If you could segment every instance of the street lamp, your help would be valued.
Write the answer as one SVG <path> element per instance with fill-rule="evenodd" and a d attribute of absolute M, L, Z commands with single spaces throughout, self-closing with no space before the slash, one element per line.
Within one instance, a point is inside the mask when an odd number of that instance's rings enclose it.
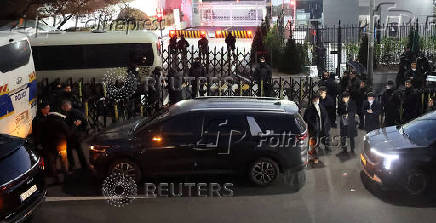
<path fill-rule="evenodd" d="M 411 15 L 413 15 L 413 12 L 412 12 L 408 10 L 400 9 L 396 9 L 392 8 L 387 11 L 392 12 L 403 12 L 407 13 Z M 406 14 L 400 14 L 400 16 L 404 16 L 402 15 L 409 17 L 410 19 L 409 23 L 407 24 L 411 24 L 416 17 L 414 16 L 404 15 Z"/>
<path fill-rule="evenodd" d="M 377 5 L 377 7 L 373 7 L 375 6 L 375 0 L 370 0 L 369 11 L 370 20 L 369 21 L 370 25 L 368 33 L 368 50 L 367 65 L 368 77 L 368 81 L 372 86 L 373 82 L 373 76 L 374 70 L 373 72 L 374 56 L 374 47 L 375 43 L 374 38 L 374 31 L 375 27 L 374 20 L 374 12 L 381 10 L 381 6 L 386 5 L 392 5 L 396 6 L 396 2 L 383 2 Z"/>

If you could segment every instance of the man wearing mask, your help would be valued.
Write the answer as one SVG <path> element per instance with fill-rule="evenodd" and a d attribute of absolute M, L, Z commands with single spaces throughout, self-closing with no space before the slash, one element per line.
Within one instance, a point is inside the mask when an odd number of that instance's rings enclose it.
<path fill-rule="evenodd" d="M 388 81 L 386 88 L 382 96 L 382 107 L 384 115 L 384 127 L 393 126 L 400 124 L 400 109 L 401 101 L 399 97 L 396 93 L 394 89 L 394 85 L 393 81 Z"/>
<path fill-rule="evenodd" d="M 373 92 L 369 92 L 367 96 L 367 100 L 363 103 L 363 113 L 365 121 L 365 129 L 367 133 L 380 128 L 380 121 L 379 121 L 381 110 L 381 106 L 379 102 L 375 99 L 375 95 Z"/>
<path fill-rule="evenodd" d="M 272 71 L 270 67 L 266 62 L 264 57 L 261 57 L 259 62 L 260 63 L 256 65 L 254 72 L 254 77 L 256 81 L 258 88 L 258 96 L 261 96 L 262 89 L 261 88 L 263 82 L 263 89 L 264 95 L 262 95 L 263 96 L 273 96 L 271 95 L 272 87 Z"/>
<path fill-rule="evenodd" d="M 332 128 L 336 128 L 337 127 L 336 122 L 336 103 L 334 99 L 329 95 L 328 96 L 328 91 L 326 87 L 325 86 L 321 86 L 323 87 L 320 87 L 318 92 L 320 96 L 320 104 L 326 109 L 330 122 L 330 124 Z"/>
<path fill-rule="evenodd" d="M 310 160 L 317 164 L 318 160 L 316 154 L 316 150 L 322 139 L 324 139 L 329 136 L 330 127 L 330 123 L 326 109 L 320 103 L 320 95 L 315 95 L 312 99 L 312 103 L 306 110 L 303 117 L 304 121 L 307 123 L 310 140 L 311 142 L 312 140 L 316 141 L 316 146 L 313 146 L 313 149 L 309 153 L 314 157 Z M 323 140 L 324 146 L 327 143 Z M 328 150 L 327 146 L 326 146 L 327 150 Z"/>
<path fill-rule="evenodd" d="M 410 121 L 417 117 L 418 117 L 419 109 L 420 107 L 419 98 L 414 88 L 413 89 L 412 81 L 408 79 L 405 83 L 405 88 L 403 98 L 403 107 L 402 105 L 403 112 L 402 123 L 405 123 Z"/>
<path fill-rule="evenodd" d="M 349 139 L 351 152 L 354 153 L 355 145 L 355 138 L 357 135 L 357 131 L 355 119 L 356 111 L 357 111 L 355 103 L 350 99 L 350 95 L 347 91 L 342 94 L 342 99 L 339 103 L 337 112 L 340 118 L 340 130 L 341 142 L 343 153 L 347 153 L 347 145 L 346 143 L 348 137 Z"/>

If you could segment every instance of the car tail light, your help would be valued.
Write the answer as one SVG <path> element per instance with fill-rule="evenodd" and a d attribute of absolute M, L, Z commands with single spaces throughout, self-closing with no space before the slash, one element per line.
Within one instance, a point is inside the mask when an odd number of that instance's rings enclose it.
<path fill-rule="evenodd" d="M 308 137 L 308 132 L 306 131 L 298 136 L 297 137 L 297 138 L 299 141 L 303 141 L 307 139 Z"/>
<path fill-rule="evenodd" d="M 45 163 L 43 157 L 40 157 L 39 160 L 38 165 L 41 170 L 44 170 L 45 168 Z"/>

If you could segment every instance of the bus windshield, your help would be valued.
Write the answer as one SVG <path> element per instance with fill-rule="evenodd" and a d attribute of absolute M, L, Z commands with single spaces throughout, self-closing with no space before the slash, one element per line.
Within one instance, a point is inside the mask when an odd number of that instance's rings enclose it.
<path fill-rule="evenodd" d="M 0 55 L 9 55 L 7 56 L 0 56 L 0 72 L 5 73 L 16 69 L 27 64 L 28 64 L 30 56 L 31 56 L 31 49 L 29 43 L 25 40 L 15 42 L 2 46 L 0 46 Z"/>

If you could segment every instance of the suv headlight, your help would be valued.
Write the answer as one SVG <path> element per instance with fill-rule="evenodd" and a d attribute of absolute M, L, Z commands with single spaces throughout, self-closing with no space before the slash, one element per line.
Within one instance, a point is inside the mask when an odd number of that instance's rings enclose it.
<path fill-rule="evenodd" d="M 381 158 L 383 158 L 383 165 L 386 170 L 390 170 L 392 167 L 392 163 L 399 159 L 399 155 L 397 154 L 389 154 L 380 152 L 373 148 L 371 148 L 371 153 L 372 153 L 377 156 Z"/>
<path fill-rule="evenodd" d="M 90 151 L 104 153 L 106 150 L 107 149 L 111 147 L 107 146 L 102 146 L 96 145 L 92 145 L 89 147 Z"/>

